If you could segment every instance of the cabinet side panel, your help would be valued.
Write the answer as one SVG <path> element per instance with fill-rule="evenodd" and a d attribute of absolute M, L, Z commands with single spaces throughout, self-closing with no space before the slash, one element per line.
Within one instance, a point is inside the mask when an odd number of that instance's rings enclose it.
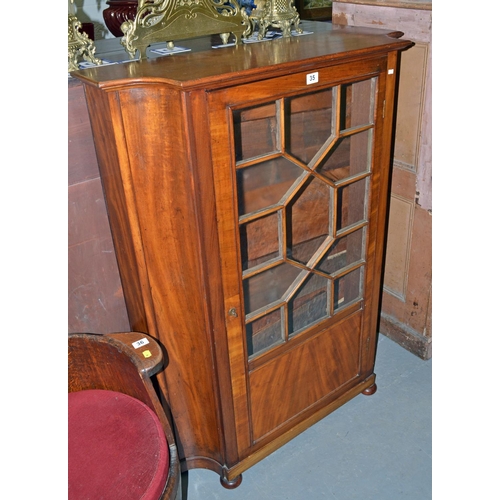
<path fill-rule="evenodd" d="M 158 338 L 165 347 L 168 360 L 163 375 L 159 377 L 160 383 L 166 391 L 179 437 L 180 457 L 188 461 L 206 458 L 223 464 L 219 432 L 219 416 L 213 381 L 214 373 L 211 348 L 210 323 L 207 316 L 202 254 L 204 250 L 201 240 L 195 199 L 198 195 L 191 162 L 192 155 L 185 136 L 188 133 L 182 93 L 159 86 L 149 85 L 119 92 L 127 149 L 135 154 L 129 154 L 131 187 L 135 201 L 140 237 Z"/>
<path fill-rule="evenodd" d="M 388 185 L 392 139 L 392 131 L 394 96 L 397 72 L 397 52 L 390 52 L 387 58 L 378 79 L 378 98 L 375 110 L 375 137 L 373 167 L 371 182 L 369 225 L 369 238 L 367 252 L 365 307 L 366 312 L 363 321 L 363 331 L 361 357 L 361 372 L 365 377 L 373 373 L 377 341 L 377 328 L 379 312 L 379 304 L 381 292 L 381 271 L 385 245 L 388 193 Z"/>
<path fill-rule="evenodd" d="M 251 409 L 253 437 L 254 443 L 281 425 L 299 415 L 313 405 L 318 404 L 322 407 L 325 403 L 324 398 L 334 392 L 339 396 L 349 381 L 355 378 L 359 372 L 360 328 L 361 312 L 314 337 L 305 343 L 275 359 L 251 373 L 249 377 L 250 383 Z"/>

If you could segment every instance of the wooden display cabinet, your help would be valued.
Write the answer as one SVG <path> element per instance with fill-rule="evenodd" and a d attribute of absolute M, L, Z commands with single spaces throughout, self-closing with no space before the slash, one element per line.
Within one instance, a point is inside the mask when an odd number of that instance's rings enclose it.
<path fill-rule="evenodd" d="M 84 83 L 105 195 L 131 327 L 156 337 L 166 349 L 166 369 L 158 375 L 160 390 L 172 414 L 184 470 L 203 466 L 219 473 L 224 487 L 238 486 L 242 472 L 354 396 L 376 391 L 374 367 L 385 233 L 394 102 L 399 52 L 412 44 L 396 33 L 367 29 L 335 28 L 324 23 L 303 23 L 314 34 L 213 50 L 210 38 L 189 42 L 192 52 L 154 60 L 92 68 L 74 73 Z"/>

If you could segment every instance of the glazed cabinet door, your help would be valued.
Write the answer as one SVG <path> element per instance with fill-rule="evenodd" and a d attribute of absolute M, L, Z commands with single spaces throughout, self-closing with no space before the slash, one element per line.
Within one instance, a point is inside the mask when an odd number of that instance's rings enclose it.
<path fill-rule="evenodd" d="M 377 306 L 380 277 L 379 265 L 383 230 L 379 211 L 385 212 L 385 198 L 388 168 L 383 145 L 387 62 L 385 56 L 364 61 L 309 70 L 295 74 L 212 92 L 208 97 L 212 143 L 212 151 L 227 334 L 239 457 L 243 459 L 258 448 L 269 446 L 288 431 L 292 436 L 373 383 L 375 328 L 373 308 Z"/>

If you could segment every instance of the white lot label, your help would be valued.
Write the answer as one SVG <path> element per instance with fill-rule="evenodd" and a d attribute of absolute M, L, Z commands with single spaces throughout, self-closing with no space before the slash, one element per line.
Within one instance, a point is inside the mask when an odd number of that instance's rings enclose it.
<path fill-rule="evenodd" d="M 306 83 L 307 85 L 320 82 L 319 81 L 319 76 L 318 72 L 314 72 L 314 73 L 307 74 L 306 79 Z"/>
<path fill-rule="evenodd" d="M 149 340 L 146 338 L 144 338 L 132 343 L 132 346 L 136 349 L 148 344 L 149 344 Z"/>

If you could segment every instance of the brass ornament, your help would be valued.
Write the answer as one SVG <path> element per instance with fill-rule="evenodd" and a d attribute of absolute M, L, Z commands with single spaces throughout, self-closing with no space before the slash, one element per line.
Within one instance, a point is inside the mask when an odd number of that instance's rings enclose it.
<path fill-rule="evenodd" d="M 282 36 L 286 38 L 291 36 L 291 27 L 294 26 L 297 33 L 302 33 L 303 31 L 299 26 L 300 20 L 299 13 L 293 4 L 293 0 L 255 0 L 256 7 L 251 13 L 249 17 L 252 22 L 254 30 L 258 30 L 258 38 L 263 39 L 266 33 L 269 28 L 279 28 L 282 32 Z"/>
<path fill-rule="evenodd" d="M 79 69 L 78 63 L 80 58 L 98 65 L 102 64 L 101 60 L 95 57 L 96 48 L 93 41 L 88 36 L 85 32 L 81 31 L 82 25 L 76 16 L 76 9 L 74 5 L 73 0 L 69 0 L 68 5 L 68 72 L 75 71 Z"/>
<path fill-rule="evenodd" d="M 239 6 L 236 0 L 139 0 L 136 16 L 134 20 L 125 21 L 120 27 L 125 36 L 120 41 L 132 60 L 139 50 L 141 59 L 146 59 L 146 48 L 153 43 L 166 42 L 169 48 L 174 48 L 174 41 L 216 34 L 220 35 L 223 43 L 228 44 L 230 34 L 234 35 L 236 43 L 240 43 L 242 38 L 249 36 L 252 32 L 252 24 L 244 9 Z"/>

